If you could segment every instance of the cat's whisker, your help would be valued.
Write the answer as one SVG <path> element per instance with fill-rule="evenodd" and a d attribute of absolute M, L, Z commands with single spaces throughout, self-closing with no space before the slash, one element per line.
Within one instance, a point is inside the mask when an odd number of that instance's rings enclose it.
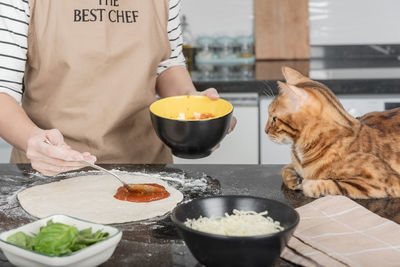
<path fill-rule="evenodd" d="M 267 88 L 263 88 L 262 91 L 262 93 L 268 97 L 271 97 L 269 90 Z"/>
<path fill-rule="evenodd" d="M 262 93 L 268 97 L 272 97 L 272 96 L 269 91 L 265 88 L 264 88 L 262 92 L 264 92 Z"/>
<path fill-rule="evenodd" d="M 263 81 L 262 83 L 266 86 L 263 90 L 263 93 L 268 96 L 273 98 L 275 97 L 272 87 L 270 83 L 272 82 L 268 81 Z"/>
<path fill-rule="evenodd" d="M 262 88 L 260 88 L 259 92 L 263 94 L 268 96 L 268 93 L 266 88 L 264 87 Z"/>

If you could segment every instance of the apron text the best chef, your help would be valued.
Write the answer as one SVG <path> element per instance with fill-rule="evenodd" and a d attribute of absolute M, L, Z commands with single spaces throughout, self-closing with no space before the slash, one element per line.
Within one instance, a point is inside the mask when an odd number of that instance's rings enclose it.
<path fill-rule="evenodd" d="M 155 99 L 155 87 L 157 75 L 157 67 L 161 61 L 168 59 L 171 52 L 167 32 L 169 0 L 30 0 L 31 16 L 28 37 L 28 57 L 24 79 L 25 87 L 22 104 L 29 117 L 42 129 L 58 128 L 64 136 L 67 144 L 81 152 L 88 151 L 97 157 L 99 163 L 170 163 L 172 159 L 169 149 L 162 144 L 152 128 L 148 107 Z M 29 162 L 24 152 L 13 149 L 11 162 Z"/>

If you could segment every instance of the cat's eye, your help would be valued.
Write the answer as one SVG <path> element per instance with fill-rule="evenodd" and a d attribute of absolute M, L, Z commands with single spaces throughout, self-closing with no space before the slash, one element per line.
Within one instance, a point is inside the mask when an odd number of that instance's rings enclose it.
<path fill-rule="evenodd" d="M 275 115 L 272 119 L 273 122 L 276 122 L 277 117 Z"/>

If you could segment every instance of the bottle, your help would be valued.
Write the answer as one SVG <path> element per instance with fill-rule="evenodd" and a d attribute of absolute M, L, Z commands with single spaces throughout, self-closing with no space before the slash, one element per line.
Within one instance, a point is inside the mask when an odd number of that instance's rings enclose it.
<path fill-rule="evenodd" d="M 181 22 L 182 31 L 183 39 L 183 44 L 182 49 L 186 60 L 187 68 L 190 74 L 192 74 L 191 73 L 193 69 L 193 36 L 188 23 L 185 15 L 182 15 Z"/>
<path fill-rule="evenodd" d="M 243 35 L 236 38 L 236 41 L 239 45 L 238 57 L 240 61 L 240 66 L 239 64 L 240 70 L 239 74 L 240 74 L 242 80 L 251 79 L 254 77 L 254 44 L 253 37 L 251 36 L 247 36 Z"/>
<path fill-rule="evenodd" d="M 201 77 L 203 80 L 207 80 L 212 78 L 213 76 L 214 68 L 213 63 L 214 57 L 213 46 L 214 42 L 213 38 L 207 36 L 203 36 L 198 38 L 197 38 L 196 42 L 197 46 L 197 51 L 195 59 L 196 64 L 197 68 L 200 72 Z"/>
<path fill-rule="evenodd" d="M 254 55 L 253 38 L 252 36 L 238 36 L 240 37 L 236 38 L 236 42 L 240 45 L 239 54 L 239 58 L 250 58 Z"/>
<path fill-rule="evenodd" d="M 234 45 L 234 41 L 231 37 L 225 36 L 219 36 L 221 37 L 217 38 L 216 43 L 217 43 L 219 48 L 219 52 L 218 54 L 220 59 L 231 59 L 235 57 L 234 48 L 233 50 Z"/>
<path fill-rule="evenodd" d="M 214 57 L 213 46 L 214 41 L 211 37 L 203 36 L 198 38 L 197 39 L 196 41 L 198 49 L 197 52 L 197 58 L 201 60 L 208 60 L 213 58 Z"/>

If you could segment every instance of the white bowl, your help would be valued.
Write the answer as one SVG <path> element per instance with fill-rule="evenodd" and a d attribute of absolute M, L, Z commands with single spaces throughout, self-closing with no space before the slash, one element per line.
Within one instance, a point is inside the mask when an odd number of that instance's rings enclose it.
<path fill-rule="evenodd" d="M 0 233 L 0 247 L 7 258 L 14 266 L 29 266 L 33 267 L 40 266 L 40 267 L 47 266 L 86 266 L 97 266 L 103 263 L 109 259 L 113 253 L 122 236 L 121 230 L 117 228 L 100 224 L 90 222 L 76 218 L 64 215 L 54 215 L 47 217 L 8 231 Z M 91 227 L 94 232 L 100 229 L 104 232 L 108 232 L 109 235 L 106 239 L 68 255 L 62 256 L 50 256 L 13 245 L 6 241 L 9 236 L 20 231 L 27 234 L 38 233 L 41 226 L 45 226 L 49 220 L 75 226 L 80 230 Z"/>

